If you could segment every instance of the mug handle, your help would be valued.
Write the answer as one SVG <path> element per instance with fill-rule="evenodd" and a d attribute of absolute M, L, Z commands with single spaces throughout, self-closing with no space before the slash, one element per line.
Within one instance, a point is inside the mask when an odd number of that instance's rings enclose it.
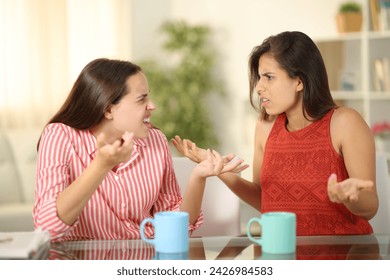
<path fill-rule="evenodd" d="M 249 239 L 253 242 L 257 243 L 261 245 L 262 241 L 262 240 L 261 236 L 260 238 L 255 238 L 251 235 L 250 228 L 252 224 L 252 223 L 256 222 L 257 223 L 261 226 L 261 223 L 259 218 L 253 217 L 255 218 L 252 218 L 248 221 L 247 226 L 247 234 Z"/>
<path fill-rule="evenodd" d="M 147 218 L 143 220 L 140 225 L 140 231 L 142 240 L 153 245 L 153 246 L 155 245 L 155 241 L 154 239 L 150 239 L 146 237 L 144 232 L 145 226 L 147 223 L 151 223 L 155 228 L 154 219 L 150 218 Z"/>

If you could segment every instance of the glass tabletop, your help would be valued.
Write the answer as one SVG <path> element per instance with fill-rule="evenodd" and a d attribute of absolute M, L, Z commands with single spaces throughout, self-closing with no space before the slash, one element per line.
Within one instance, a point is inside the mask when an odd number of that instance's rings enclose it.
<path fill-rule="evenodd" d="M 225 236 L 193 238 L 190 239 L 190 248 L 188 253 L 171 255 L 156 254 L 152 246 L 140 240 L 104 240 L 82 241 L 69 241 L 65 242 L 51 243 L 47 253 L 44 258 L 49 259 L 90 260 L 137 260 L 160 259 L 217 260 L 254 260 L 258 259 L 309 260 L 324 259 L 333 260 L 356 259 L 373 260 L 390 259 L 390 235 L 352 235 L 350 236 L 301 236 L 297 237 L 297 245 L 295 254 L 267 254 L 261 251 L 261 246 L 254 243 L 245 236 L 235 237 Z"/>

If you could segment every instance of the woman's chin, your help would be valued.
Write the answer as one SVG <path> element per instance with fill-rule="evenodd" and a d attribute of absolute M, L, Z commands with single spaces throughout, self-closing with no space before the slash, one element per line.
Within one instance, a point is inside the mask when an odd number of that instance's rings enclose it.
<path fill-rule="evenodd" d="M 135 137 L 139 139 L 144 139 L 148 137 L 149 135 L 149 128 L 148 130 L 140 132 L 135 134 Z"/>

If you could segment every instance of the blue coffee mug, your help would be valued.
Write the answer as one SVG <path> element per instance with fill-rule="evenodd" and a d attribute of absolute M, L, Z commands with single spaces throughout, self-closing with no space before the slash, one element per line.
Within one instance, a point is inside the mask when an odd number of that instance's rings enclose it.
<path fill-rule="evenodd" d="M 188 251 L 187 252 L 175 253 L 163 253 L 157 252 L 153 258 L 153 260 L 189 260 L 189 256 Z"/>
<path fill-rule="evenodd" d="M 157 253 L 173 254 L 185 252 L 188 252 L 189 248 L 189 214 L 186 212 L 159 212 L 154 215 L 154 218 L 147 218 L 142 221 L 140 227 L 140 231 L 142 240 L 153 245 Z M 151 223 L 154 228 L 154 239 L 150 239 L 145 236 L 144 230 L 147 223 Z"/>
<path fill-rule="evenodd" d="M 270 254 L 293 254 L 296 250 L 296 217 L 295 213 L 285 212 L 269 212 L 261 214 L 260 218 L 252 218 L 248 221 L 247 230 L 248 238 L 253 242 L 259 244 L 262 248 L 262 252 Z M 252 236 L 250 229 L 252 223 L 256 223 L 260 224 L 261 228 L 261 238 L 256 238 Z"/>

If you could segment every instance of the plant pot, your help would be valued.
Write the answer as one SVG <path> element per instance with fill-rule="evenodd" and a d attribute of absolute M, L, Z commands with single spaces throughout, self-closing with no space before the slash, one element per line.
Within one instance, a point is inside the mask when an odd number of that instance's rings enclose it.
<path fill-rule="evenodd" d="M 375 137 L 375 143 L 376 151 L 380 153 L 390 153 L 390 137 Z"/>
<path fill-rule="evenodd" d="M 362 15 L 361 13 L 357 13 L 349 12 L 351 13 L 347 13 L 337 14 L 336 17 L 337 27 L 339 32 L 341 33 L 354 32 L 359 32 L 361 31 L 362 23 Z"/>

